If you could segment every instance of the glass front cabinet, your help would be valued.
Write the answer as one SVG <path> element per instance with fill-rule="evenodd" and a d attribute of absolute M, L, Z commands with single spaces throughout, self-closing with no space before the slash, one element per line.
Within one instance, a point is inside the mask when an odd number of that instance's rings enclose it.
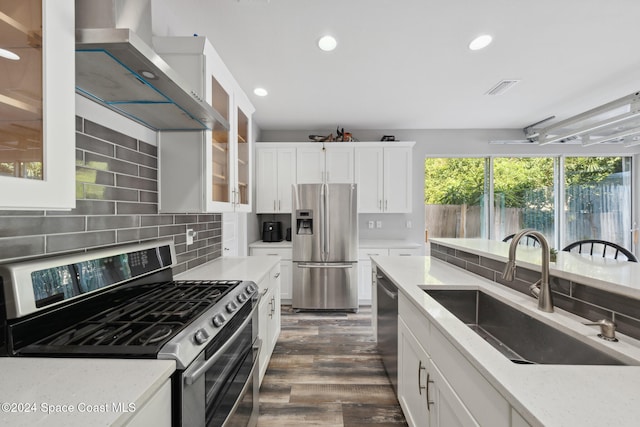
<path fill-rule="evenodd" d="M 0 209 L 70 209 L 75 207 L 75 64 L 74 0 L 0 0 Z"/>
<path fill-rule="evenodd" d="M 166 132 L 160 136 L 161 186 L 160 210 L 164 212 L 184 212 L 188 211 L 211 212 L 251 212 L 252 146 L 252 116 L 254 108 L 208 40 L 203 37 L 154 37 L 154 48 L 167 62 L 190 83 L 197 94 L 211 104 L 226 122 L 216 124 L 213 129 L 202 132 Z"/>

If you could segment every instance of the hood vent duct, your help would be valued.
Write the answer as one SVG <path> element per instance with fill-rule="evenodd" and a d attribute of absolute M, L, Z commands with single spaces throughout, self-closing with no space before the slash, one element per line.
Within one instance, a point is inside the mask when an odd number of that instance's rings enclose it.
<path fill-rule="evenodd" d="M 122 11 L 124 2 L 120 0 L 76 0 L 76 92 L 154 130 L 161 131 L 181 131 L 190 130 L 197 131 L 229 128 L 229 123 L 187 85 L 181 76 L 176 72 L 131 28 L 117 28 L 118 12 Z"/>

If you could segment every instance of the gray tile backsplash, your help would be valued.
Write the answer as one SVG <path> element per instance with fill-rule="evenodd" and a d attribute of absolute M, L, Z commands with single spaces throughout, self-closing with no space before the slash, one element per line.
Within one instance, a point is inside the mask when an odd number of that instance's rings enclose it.
<path fill-rule="evenodd" d="M 174 238 L 178 262 L 174 270 L 176 274 L 221 256 L 221 215 L 180 212 L 173 214 L 158 214 L 157 147 L 76 116 L 76 208 L 69 211 L 0 211 L 0 263 L 54 253 L 71 252 L 123 243 L 130 243 L 161 238 Z M 186 246 L 184 235 L 188 227 L 198 231 L 193 245 Z"/>
<path fill-rule="evenodd" d="M 558 307 L 582 317 L 595 321 L 606 317 L 616 322 L 619 332 L 640 340 L 640 301 L 635 299 L 598 289 L 551 275 L 550 280 L 554 303 Z M 496 282 L 522 293 L 529 295 L 529 286 L 539 280 L 541 273 L 522 268 L 516 269 L 516 277 L 512 282 L 508 282 L 501 278 L 505 263 L 439 244 L 431 243 L 431 256 L 460 267 L 480 276 Z"/>

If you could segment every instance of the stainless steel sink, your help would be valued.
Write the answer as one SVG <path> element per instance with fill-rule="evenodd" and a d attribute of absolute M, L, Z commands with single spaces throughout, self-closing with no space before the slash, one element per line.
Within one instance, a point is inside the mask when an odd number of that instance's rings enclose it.
<path fill-rule="evenodd" d="M 626 365 L 626 363 L 590 345 L 583 342 L 512 307 L 481 291 L 475 290 L 450 290 L 424 289 L 424 291 L 514 363 L 527 364 L 601 365 Z"/>

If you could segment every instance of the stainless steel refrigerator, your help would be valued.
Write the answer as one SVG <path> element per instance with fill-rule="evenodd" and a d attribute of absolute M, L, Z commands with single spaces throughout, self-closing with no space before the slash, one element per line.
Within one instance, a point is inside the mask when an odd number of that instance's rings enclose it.
<path fill-rule="evenodd" d="M 358 239 L 357 186 L 353 184 L 299 184 L 293 186 L 292 235 L 293 254 L 292 293 L 292 308 L 300 310 L 358 310 L 358 273 L 357 262 Z"/>

